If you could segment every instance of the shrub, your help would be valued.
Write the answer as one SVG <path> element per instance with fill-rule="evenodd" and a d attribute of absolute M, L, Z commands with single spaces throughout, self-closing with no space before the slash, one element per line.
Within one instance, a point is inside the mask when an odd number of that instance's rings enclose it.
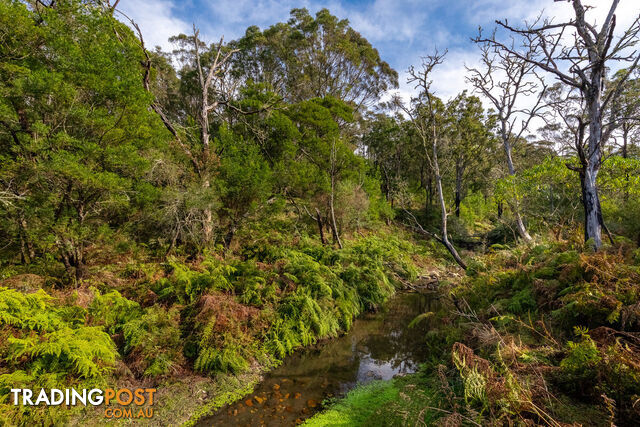
<path fill-rule="evenodd" d="M 567 344 L 567 354 L 560 363 L 561 373 L 560 382 L 574 394 L 585 394 L 592 390 L 598 373 L 598 365 L 601 360 L 600 353 L 595 343 L 589 335 L 587 330 L 582 328 L 575 328 L 576 333 L 582 340 L 578 342 L 569 341 Z"/>

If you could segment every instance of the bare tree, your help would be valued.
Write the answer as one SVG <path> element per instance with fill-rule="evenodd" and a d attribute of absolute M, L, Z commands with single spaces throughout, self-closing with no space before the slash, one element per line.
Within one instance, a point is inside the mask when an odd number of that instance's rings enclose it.
<path fill-rule="evenodd" d="M 548 106 L 551 117 L 549 124 L 542 129 L 543 135 L 558 146 L 561 154 L 576 155 L 581 165 L 585 164 L 586 142 L 586 129 L 588 125 L 585 101 L 580 91 L 572 87 L 558 83 L 546 89 L 545 102 Z M 584 187 L 585 171 L 584 167 L 577 167 L 567 161 L 566 166 L 578 173 L 581 184 L 582 200 L 585 200 Z M 605 224 L 602 216 L 600 204 L 598 206 L 598 216 L 601 227 L 607 232 L 611 245 L 614 241 L 611 234 Z M 588 238 L 586 220 L 588 216 L 584 202 L 583 204 L 585 223 L 584 229 L 585 235 L 585 242 Z"/>
<path fill-rule="evenodd" d="M 211 162 L 210 140 L 209 125 L 209 113 L 218 107 L 220 104 L 225 103 L 228 95 L 231 91 L 225 88 L 224 71 L 225 64 L 238 49 L 231 49 L 222 55 L 224 36 L 222 37 L 217 45 L 214 49 L 214 61 L 210 64 L 206 74 L 203 69 L 199 47 L 200 43 L 199 36 L 199 30 L 193 25 L 193 38 L 196 66 L 201 92 L 200 110 L 198 118 L 200 127 L 202 149 L 201 158 L 201 163 L 206 170 Z M 213 223 L 211 207 L 205 207 L 204 237 L 207 242 L 211 240 Z M 203 178 L 202 184 L 204 188 L 210 188 L 209 174 L 205 171 Z M 210 89 L 214 96 L 210 97 Z"/>
<path fill-rule="evenodd" d="M 420 232 L 436 239 L 444 245 L 462 269 L 468 268 L 449 239 L 447 229 L 447 212 L 442 185 L 442 178 L 438 161 L 438 149 L 442 139 L 438 123 L 439 119 L 436 104 L 436 100 L 431 88 L 432 81 L 430 77 L 434 68 L 442 63 L 447 51 L 440 55 L 437 51 L 432 55 L 423 58 L 421 69 L 417 70 L 413 65 L 409 69 L 408 83 L 413 85 L 419 91 L 419 95 L 411 99 L 409 106 L 405 105 L 400 99 L 396 98 L 395 103 L 410 119 L 423 145 L 424 153 L 433 171 L 441 212 L 441 225 L 440 236 L 426 231 L 418 222 L 416 218 L 412 216 Z"/>
<path fill-rule="evenodd" d="M 466 80 L 473 85 L 475 89 L 481 93 L 489 100 L 496 110 L 499 127 L 498 131 L 505 152 L 508 172 L 510 176 L 516 176 L 516 170 L 513 162 L 512 151 L 514 144 L 518 142 L 530 128 L 531 121 L 536 117 L 540 117 L 544 106 L 543 100 L 546 89 L 545 81 L 535 72 L 535 65 L 520 58 L 508 50 L 497 49 L 494 44 L 482 41 L 482 32 L 473 41 L 477 43 L 481 51 L 481 68 L 467 68 L 469 75 Z M 517 196 L 508 202 L 515 217 L 518 234 L 527 242 L 531 242 L 532 238 L 527 231 L 520 213 L 519 202 Z M 524 98 L 535 96 L 534 106 L 527 108 L 522 106 Z M 495 31 L 490 38 L 495 41 Z M 534 52 L 527 52 L 528 57 Z"/>
<path fill-rule="evenodd" d="M 630 73 L 637 67 L 640 56 L 637 50 L 633 50 L 638 41 L 640 30 L 640 14 L 618 39 L 613 35 L 616 25 L 615 12 L 621 0 L 613 0 L 606 17 L 600 28 L 586 21 L 586 14 L 590 8 L 583 5 L 581 0 L 571 0 L 575 17 L 566 22 L 554 23 L 545 19 L 541 24 L 539 19 L 524 28 L 517 28 L 509 25 L 507 21 L 496 21 L 498 25 L 521 39 L 524 48 L 522 50 L 498 41 L 494 38 L 479 39 L 478 42 L 489 44 L 555 76 L 560 82 L 577 90 L 584 99 L 586 111 L 584 127 L 589 129 L 585 145 L 580 147 L 585 152 L 580 157 L 581 165 L 578 171 L 585 176 L 581 181 L 585 216 L 586 239 L 592 239 L 594 249 L 598 250 L 602 246 L 601 232 L 603 224 L 597 186 L 597 176 L 602 163 L 603 148 L 614 128 L 610 125 L 603 125 L 603 114 L 609 103 L 620 95 L 627 77 L 616 82 L 606 95 L 604 91 L 607 67 L 611 62 L 630 62 Z"/>

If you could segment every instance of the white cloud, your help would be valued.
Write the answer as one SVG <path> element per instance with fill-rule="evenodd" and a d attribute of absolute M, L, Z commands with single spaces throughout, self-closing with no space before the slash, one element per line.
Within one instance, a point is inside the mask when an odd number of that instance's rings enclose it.
<path fill-rule="evenodd" d="M 168 0 L 124 0 L 119 3 L 118 8 L 127 16 L 132 19 L 140 26 L 146 44 L 150 49 L 156 46 L 160 46 L 165 50 L 171 50 L 171 46 L 167 38 L 182 33 L 189 32 L 191 28 L 190 24 L 178 18 L 175 13 L 175 4 Z M 120 15 L 119 19 L 128 24 L 128 20 Z"/>
<path fill-rule="evenodd" d="M 420 57 L 433 52 L 436 47 L 440 49 L 451 48 L 444 62 L 434 73 L 433 87 L 440 97 L 447 99 L 468 88 L 465 65 L 475 65 L 479 59 L 479 50 L 467 39 L 469 29 L 481 25 L 488 30 L 494 27 L 494 19 L 507 19 L 516 26 L 535 19 L 543 9 L 546 16 L 553 16 L 556 23 L 573 17 L 571 3 L 548 0 L 377 0 L 356 6 L 337 0 L 256 0 L 210 1 L 195 5 L 193 0 L 121 0 L 119 7 L 140 25 L 148 45 L 160 45 L 166 50 L 171 49 L 167 38 L 182 32 L 190 32 L 192 24 L 178 17 L 178 7 L 195 10 L 191 15 L 206 41 L 215 41 L 223 34 L 227 40 L 241 37 L 248 25 L 257 25 L 262 28 L 288 20 L 290 8 L 307 7 L 312 14 L 325 6 L 336 16 L 349 19 L 353 27 L 380 49 L 382 57 L 399 71 L 400 94 L 407 99 L 415 90 L 406 83 L 408 65 L 420 65 Z M 631 23 L 640 11 L 637 0 L 621 0 L 617 13 L 618 21 L 618 34 Z M 611 1 L 597 0 L 584 0 L 586 4 L 594 6 L 587 16 L 591 22 L 603 23 Z M 444 10 L 454 11 L 455 21 L 441 19 Z"/>

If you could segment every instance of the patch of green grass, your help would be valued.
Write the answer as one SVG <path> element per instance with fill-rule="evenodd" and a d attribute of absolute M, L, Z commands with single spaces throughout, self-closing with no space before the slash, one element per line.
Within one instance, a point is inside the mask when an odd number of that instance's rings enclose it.
<path fill-rule="evenodd" d="M 325 411 L 308 420 L 304 425 L 313 427 L 326 426 L 363 426 L 378 425 L 375 417 L 376 411 L 384 405 L 399 399 L 399 390 L 395 385 L 393 381 L 377 381 L 357 388 L 348 393 L 346 397 Z"/>
<path fill-rule="evenodd" d="M 424 424 L 431 425 L 445 413 L 433 408 L 440 407 L 440 396 L 435 375 L 426 376 L 423 372 L 388 381 L 377 381 L 360 386 L 350 392 L 343 398 L 324 411 L 306 421 L 305 426 L 319 427 L 330 426 L 400 426 Z"/>

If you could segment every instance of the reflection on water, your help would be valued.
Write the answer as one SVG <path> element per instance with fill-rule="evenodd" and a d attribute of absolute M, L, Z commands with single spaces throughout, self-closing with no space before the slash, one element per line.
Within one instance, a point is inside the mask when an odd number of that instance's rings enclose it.
<path fill-rule="evenodd" d="M 437 300 L 430 295 L 411 293 L 397 294 L 379 312 L 366 315 L 356 320 L 349 333 L 341 337 L 330 340 L 300 351 L 287 358 L 281 366 L 270 373 L 256 388 L 253 394 L 234 404 L 224 407 L 212 415 L 201 420 L 199 426 L 278 426 L 295 425 L 319 410 L 321 402 L 327 398 L 344 394 L 360 383 L 364 383 L 377 379 L 388 380 L 397 375 L 416 372 L 419 364 L 426 359 L 428 351 L 424 343 L 428 321 L 411 328 L 407 324 L 420 313 L 436 310 Z"/>

